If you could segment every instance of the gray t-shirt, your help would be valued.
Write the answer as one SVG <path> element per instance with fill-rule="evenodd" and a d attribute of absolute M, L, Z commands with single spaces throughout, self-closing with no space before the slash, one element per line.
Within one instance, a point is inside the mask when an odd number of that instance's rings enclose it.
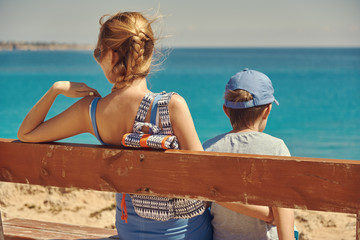
<path fill-rule="evenodd" d="M 214 240 L 234 240 L 238 239 L 245 240 L 250 240 L 254 239 L 259 240 L 278 239 L 276 226 L 267 223 L 261 220 L 244 215 L 233 211 L 214 203 L 211 205 L 211 213 L 214 217 L 212 221 L 213 229 L 214 232 L 213 237 Z M 282 140 L 261 132 L 242 132 L 238 133 L 226 133 L 215 137 L 205 142 L 203 145 L 205 151 L 236 153 L 268 155 L 290 156 L 289 151 L 285 144 Z"/>

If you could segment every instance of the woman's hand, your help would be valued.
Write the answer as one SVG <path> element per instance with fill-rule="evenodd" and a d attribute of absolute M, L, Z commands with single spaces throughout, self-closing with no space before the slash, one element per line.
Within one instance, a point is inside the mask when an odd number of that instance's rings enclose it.
<path fill-rule="evenodd" d="M 90 96 L 96 96 L 101 97 L 99 93 L 94 89 L 87 86 L 86 84 L 66 81 L 61 81 L 55 83 L 35 105 L 26 116 L 19 129 L 18 134 L 19 140 L 26 142 L 37 142 L 52 141 L 65 138 L 70 136 L 89 131 L 89 124 L 85 124 L 89 119 L 88 109 L 91 99 L 92 98 L 83 98 L 74 104 L 62 113 L 46 121 L 45 120 L 48 112 L 58 95 L 62 94 L 65 96 L 74 98 Z"/>
<path fill-rule="evenodd" d="M 53 89 L 59 94 L 61 94 L 67 97 L 76 98 L 90 96 L 102 97 L 101 96 L 97 91 L 98 90 L 89 87 L 84 83 L 75 82 L 63 81 L 58 81 L 53 84 Z"/>

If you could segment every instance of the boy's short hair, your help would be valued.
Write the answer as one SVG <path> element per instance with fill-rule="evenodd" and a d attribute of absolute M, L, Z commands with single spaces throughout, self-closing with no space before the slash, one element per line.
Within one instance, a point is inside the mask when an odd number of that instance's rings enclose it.
<path fill-rule="evenodd" d="M 255 70 L 250 70 L 246 68 L 233 76 L 232 76 L 228 82 L 225 89 L 225 107 L 227 107 L 229 111 L 229 115 L 231 123 L 234 129 L 241 127 L 251 127 L 260 116 L 266 107 L 274 101 L 278 106 L 278 103 L 273 95 L 274 91 L 271 80 L 264 74 Z"/>
<path fill-rule="evenodd" d="M 258 106 L 248 108 L 236 109 L 231 108 L 227 107 L 231 124 L 234 129 L 243 128 L 241 127 L 246 127 L 248 128 L 252 126 L 255 122 L 262 114 L 265 109 L 269 104 Z M 236 89 L 238 90 L 229 90 L 225 92 L 225 97 L 224 95 L 225 100 L 232 102 L 246 102 L 254 99 L 253 98 L 252 95 L 248 92 L 244 90 L 240 89 Z"/>

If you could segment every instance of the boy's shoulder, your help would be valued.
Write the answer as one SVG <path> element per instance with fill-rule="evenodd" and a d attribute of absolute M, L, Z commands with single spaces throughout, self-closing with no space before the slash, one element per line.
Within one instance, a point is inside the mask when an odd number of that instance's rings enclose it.
<path fill-rule="evenodd" d="M 227 133 L 219 135 L 215 137 L 204 142 L 203 147 L 205 151 L 223 152 L 244 153 L 253 154 L 276 155 L 284 155 L 286 156 L 290 154 L 283 140 L 279 138 L 270 135 L 262 132 L 242 132 L 238 133 Z"/>
<path fill-rule="evenodd" d="M 219 135 L 218 135 L 212 138 L 207 140 L 203 143 L 203 147 L 205 151 L 210 147 L 214 145 L 220 141 L 223 141 L 224 139 L 229 133 L 224 133 Z"/>
<path fill-rule="evenodd" d="M 219 135 L 204 142 L 203 145 L 204 148 L 220 142 L 223 141 L 242 141 L 251 140 L 264 141 L 279 142 L 277 143 L 283 142 L 283 140 L 279 138 L 273 136 L 266 133 L 260 132 L 245 132 L 235 133 L 227 132 L 229 133 L 224 133 Z"/>
<path fill-rule="evenodd" d="M 257 134 L 258 136 L 266 141 L 271 141 L 277 143 L 281 143 L 285 142 L 283 140 L 279 138 L 263 132 L 257 132 Z"/>

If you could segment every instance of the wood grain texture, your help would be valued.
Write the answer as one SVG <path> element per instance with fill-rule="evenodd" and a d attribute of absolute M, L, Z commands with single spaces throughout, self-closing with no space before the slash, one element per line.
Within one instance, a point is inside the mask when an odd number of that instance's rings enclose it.
<path fill-rule="evenodd" d="M 360 211 L 359 211 L 356 217 L 356 240 L 360 240 Z"/>
<path fill-rule="evenodd" d="M 23 143 L 2 139 L 0 143 L 0 181 L 35 184 L 48 186 L 69 187 L 107 191 L 157 195 L 172 197 L 201 199 L 213 201 L 237 201 L 250 204 L 336 212 L 358 213 L 360 206 L 360 193 L 359 189 L 360 175 L 360 161 L 323 159 L 292 157 L 281 157 L 224 153 L 214 153 L 170 150 L 164 151 L 143 150 L 115 147 L 110 147 L 91 145 L 47 143 L 43 144 Z"/>
<path fill-rule="evenodd" d="M 4 240 L 4 235 L 2 222 L 1 211 L 0 212 L 0 240 Z"/>
<path fill-rule="evenodd" d="M 39 221 L 35 220 L 19 219 L 12 219 L 4 222 L 5 239 L 14 239 L 16 236 L 16 239 L 98 239 L 96 240 L 105 239 L 116 239 L 112 236 L 118 235 L 115 229 L 108 229 L 89 227 L 71 225 Z"/>

